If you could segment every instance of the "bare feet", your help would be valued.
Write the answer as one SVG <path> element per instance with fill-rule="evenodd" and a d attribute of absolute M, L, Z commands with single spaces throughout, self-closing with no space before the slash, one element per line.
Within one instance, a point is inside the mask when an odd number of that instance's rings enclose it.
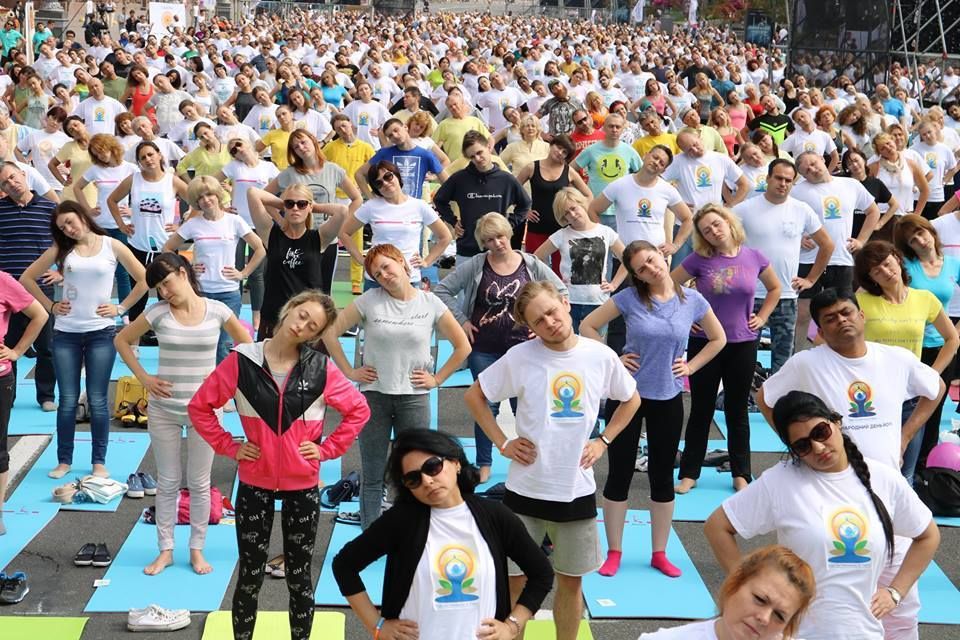
<path fill-rule="evenodd" d="M 58 464 L 54 469 L 47 473 L 50 478 L 58 479 L 62 478 L 71 471 L 71 466 L 66 464 Z"/>
<path fill-rule="evenodd" d="M 200 575 L 205 575 L 210 573 L 213 571 L 213 567 L 205 560 L 202 550 L 198 549 L 190 549 L 190 558 L 191 564 L 195 572 Z"/>
<path fill-rule="evenodd" d="M 686 494 L 697 485 L 696 480 L 688 478 L 682 478 L 679 483 L 675 487 L 675 492 L 679 494 Z"/>
<path fill-rule="evenodd" d="M 107 468 L 102 464 L 92 464 L 92 475 L 96 477 L 105 478 L 109 478 L 110 474 Z"/>
<path fill-rule="evenodd" d="M 147 575 L 156 575 L 162 572 L 167 567 L 173 564 L 173 551 L 162 551 L 153 562 L 143 569 L 143 572 Z"/>
<path fill-rule="evenodd" d="M 748 485 L 747 479 L 742 477 L 735 477 L 733 480 L 733 485 L 734 489 L 738 492 L 744 490 Z"/>
<path fill-rule="evenodd" d="M 480 466 L 479 469 L 480 483 L 482 484 L 488 481 L 491 475 L 491 466 Z"/>

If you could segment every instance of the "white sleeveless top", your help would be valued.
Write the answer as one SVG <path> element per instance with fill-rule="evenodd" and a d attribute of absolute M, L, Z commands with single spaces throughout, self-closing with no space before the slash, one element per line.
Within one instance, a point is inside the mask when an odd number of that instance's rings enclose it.
<path fill-rule="evenodd" d="M 73 333 L 84 333 L 113 327 L 115 323 L 114 318 L 97 316 L 96 310 L 99 305 L 112 302 L 112 291 L 117 262 L 114 252 L 111 238 L 107 236 L 100 236 L 100 251 L 93 256 L 85 257 L 78 255 L 76 251 L 71 251 L 64 261 L 63 299 L 71 304 L 70 314 L 55 317 L 55 330 Z"/>
<path fill-rule="evenodd" d="M 173 173 L 168 169 L 163 178 L 157 182 L 146 181 L 141 172 L 134 172 L 130 195 L 132 214 L 131 221 L 134 227 L 134 235 L 130 237 L 129 244 L 140 251 L 151 253 L 159 253 L 171 234 L 164 229 L 166 225 L 173 223 L 176 203 L 176 198 L 173 188 Z"/>
<path fill-rule="evenodd" d="M 912 213 L 914 209 L 914 189 L 915 185 L 913 173 L 905 158 L 903 168 L 898 172 L 892 171 L 885 167 L 883 162 L 879 163 L 877 178 L 885 184 L 900 206 L 901 213 Z M 878 207 L 883 213 L 888 209 L 887 205 L 877 202 Z"/>

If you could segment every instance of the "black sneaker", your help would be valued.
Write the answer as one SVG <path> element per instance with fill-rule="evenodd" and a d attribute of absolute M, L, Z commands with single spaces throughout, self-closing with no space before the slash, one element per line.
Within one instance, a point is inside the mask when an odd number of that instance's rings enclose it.
<path fill-rule="evenodd" d="M 96 545 L 92 543 L 85 543 L 76 554 L 73 562 L 77 566 L 89 566 L 92 564 L 94 555 L 96 550 Z"/>
<path fill-rule="evenodd" d="M 110 565 L 112 561 L 112 557 L 104 543 L 97 543 L 92 559 L 92 565 L 96 567 L 106 567 Z"/>
<path fill-rule="evenodd" d="M 29 592 L 29 588 L 26 575 L 22 572 L 17 572 L 11 576 L 5 577 L 0 584 L 0 604 L 15 604 L 21 602 Z"/>

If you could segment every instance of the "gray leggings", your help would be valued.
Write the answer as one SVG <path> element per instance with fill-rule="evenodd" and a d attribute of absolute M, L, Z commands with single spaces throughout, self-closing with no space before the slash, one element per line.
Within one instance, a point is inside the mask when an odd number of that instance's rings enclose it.
<path fill-rule="evenodd" d="M 359 439 L 361 458 L 361 488 L 360 505 L 361 525 L 364 530 L 380 515 L 382 495 L 388 450 L 391 437 L 391 428 L 395 433 L 414 428 L 429 428 L 430 418 L 429 394 L 402 394 L 394 395 L 371 391 L 363 392 L 370 409 L 370 419 L 360 432 Z"/>

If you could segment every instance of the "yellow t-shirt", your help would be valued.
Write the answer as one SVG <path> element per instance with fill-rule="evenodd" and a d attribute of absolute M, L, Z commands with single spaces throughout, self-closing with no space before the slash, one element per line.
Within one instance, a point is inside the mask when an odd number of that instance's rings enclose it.
<path fill-rule="evenodd" d="M 354 182 L 354 175 L 359 168 L 373 157 L 375 151 L 370 144 L 362 140 L 356 139 L 349 144 L 338 138 L 330 142 L 322 148 L 326 158 L 338 165 L 345 170 L 349 179 Z M 346 199 L 348 197 L 339 187 L 336 192 L 336 198 Z"/>
<path fill-rule="evenodd" d="M 193 169 L 195 177 L 216 175 L 231 159 L 229 154 L 228 145 L 224 143 L 220 147 L 220 152 L 210 152 L 201 145 L 185 155 L 178 163 L 176 169 L 177 176 L 186 177 L 188 170 Z"/>
<path fill-rule="evenodd" d="M 261 139 L 262 143 L 270 149 L 271 158 L 278 169 L 282 171 L 289 167 L 288 155 L 288 144 L 291 133 L 278 128 L 269 131 L 263 135 Z"/>
<path fill-rule="evenodd" d="M 537 160 L 541 160 L 547 157 L 549 153 L 549 144 L 538 137 L 530 144 L 522 140 L 511 143 L 507 146 L 501 154 L 501 159 L 511 167 L 511 171 L 515 176 L 527 165 Z"/>
<path fill-rule="evenodd" d="M 88 151 L 84 149 L 75 141 L 71 140 L 65 144 L 56 155 L 59 162 L 69 167 L 69 171 L 65 173 L 71 177 L 71 183 L 62 190 L 61 200 L 76 200 L 74 193 L 73 184 L 79 181 L 80 179 L 92 165 L 92 160 Z M 87 203 L 92 205 L 97 202 L 97 187 L 92 181 L 83 190 Z"/>
<path fill-rule="evenodd" d="M 899 346 L 910 350 L 920 359 L 926 323 L 932 323 L 942 310 L 942 304 L 930 291 L 910 288 L 903 304 L 894 304 L 882 297 L 873 295 L 862 290 L 856 293 L 857 299 L 865 318 L 865 340 L 891 346 Z"/>
<path fill-rule="evenodd" d="M 436 142 L 453 162 L 462 156 L 462 148 L 463 139 L 468 131 L 478 131 L 486 137 L 490 138 L 490 132 L 479 118 L 471 116 L 462 119 L 448 118 L 442 121 L 434 132 L 433 138 Z"/>
<path fill-rule="evenodd" d="M 676 135 L 664 132 L 657 136 L 645 136 L 635 140 L 632 146 L 642 158 L 647 153 L 656 145 L 663 145 L 670 149 L 675 155 L 680 152 L 676 142 Z"/>

